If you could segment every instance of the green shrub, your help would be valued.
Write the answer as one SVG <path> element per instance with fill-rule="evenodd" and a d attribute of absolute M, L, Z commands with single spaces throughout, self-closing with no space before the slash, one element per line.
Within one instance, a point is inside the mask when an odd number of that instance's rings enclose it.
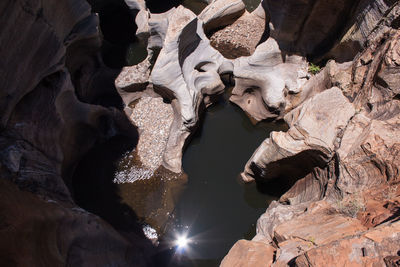
<path fill-rule="evenodd" d="M 317 65 L 313 63 L 310 63 L 309 65 L 308 72 L 314 75 L 320 72 L 321 70 L 320 66 Z"/>

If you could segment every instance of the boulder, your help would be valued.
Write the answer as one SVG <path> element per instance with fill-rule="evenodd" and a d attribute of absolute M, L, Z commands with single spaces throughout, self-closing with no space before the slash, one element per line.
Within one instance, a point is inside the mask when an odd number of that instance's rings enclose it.
<path fill-rule="evenodd" d="M 216 32 L 212 33 L 210 37 L 211 45 L 219 51 L 220 51 L 223 56 L 229 59 L 234 59 L 243 56 L 249 56 L 253 54 L 258 44 L 261 43 L 266 35 L 266 27 L 265 20 L 246 11 L 242 16 L 232 23 L 221 29 L 216 29 Z"/>

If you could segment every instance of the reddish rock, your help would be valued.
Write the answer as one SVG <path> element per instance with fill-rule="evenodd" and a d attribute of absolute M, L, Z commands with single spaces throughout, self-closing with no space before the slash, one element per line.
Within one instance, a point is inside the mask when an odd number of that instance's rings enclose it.
<path fill-rule="evenodd" d="M 275 251 L 275 249 L 271 246 L 261 242 L 250 241 L 244 240 L 238 240 L 225 257 L 221 263 L 220 267 L 229 267 L 252 266 L 256 267 L 261 266 L 269 266 L 272 264 Z"/>
<path fill-rule="evenodd" d="M 295 259 L 296 266 L 385 266 L 385 262 L 384 258 L 388 256 L 396 255 L 399 247 L 400 237 L 400 222 L 396 222 L 392 223 L 387 223 L 371 230 L 363 234 L 355 236 L 351 238 L 338 240 L 320 247 L 312 249 Z M 388 261 L 390 257 L 385 260 Z"/>

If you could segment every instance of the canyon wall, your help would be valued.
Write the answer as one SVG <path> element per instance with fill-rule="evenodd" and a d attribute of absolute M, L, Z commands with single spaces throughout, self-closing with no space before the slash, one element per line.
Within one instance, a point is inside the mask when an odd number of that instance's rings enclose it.
<path fill-rule="evenodd" d="M 1 223 L 0 266 L 98 266 L 102 265 L 125 266 L 148 266 L 152 264 L 150 256 L 153 248 L 141 230 L 123 236 L 97 216 L 82 209 L 75 204 L 71 190 L 72 176 L 77 162 L 93 145 L 117 135 L 127 136 L 133 140 L 137 139 L 137 132 L 123 113 L 118 108 L 122 103 L 115 90 L 113 83 L 117 73 L 105 67 L 99 55 L 101 42 L 98 29 L 98 18 L 85 1 L 76 0 L 50 1 L 1 1 L 0 36 L 0 88 L 0 154 L 1 200 L 0 219 Z M 113 106 L 98 105 L 104 98 L 115 99 Z"/>
<path fill-rule="evenodd" d="M 267 183 L 277 179 L 293 186 L 279 200 L 272 203 L 257 222 L 257 233 L 252 241 L 238 241 L 222 262 L 222 266 L 271 265 L 275 266 L 366 265 L 378 264 L 392 266 L 398 263 L 400 191 L 399 179 L 400 69 L 400 3 L 392 0 L 325 1 L 313 0 L 263 1 L 254 12 L 248 13 L 240 0 L 214 0 L 198 16 L 181 6 L 166 10 L 148 10 L 145 1 L 126 0 L 126 4 L 137 17 L 131 28 L 146 45 L 147 58 L 138 64 L 115 71 L 106 67 L 100 55 L 101 41 L 97 16 L 83 0 L 47 1 L 7 0 L 0 3 L 4 15 L 0 19 L 0 111 L 0 232 L 3 238 L 0 244 L 0 265 L 45 266 L 152 266 L 155 249 L 138 224 L 127 233 L 77 206 L 74 200 L 73 175 L 77 164 L 92 147 L 118 136 L 124 136 L 135 146 L 141 135 L 135 155 L 135 163 L 152 171 L 149 176 L 132 177 L 136 180 L 159 179 L 166 183 L 182 179 L 182 152 L 188 139 L 198 126 L 201 113 L 223 93 L 226 84 L 234 84 L 231 101 L 240 106 L 253 121 L 284 119 L 290 129 L 285 132 L 273 132 L 254 153 L 244 168 L 242 179 L 247 182 Z M 171 195 L 157 197 L 165 210 L 157 210 L 162 225 L 173 208 L 167 202 Z M 308 72 L 309 61 L 321 64 L 322 70 L 315 75 Z M 123 174 L 118 182 L 130 182 Z M 149 115 L 145 120 L 140 114 Z"/>
<path fill-rule="evenodd" d="M 280 50 L 324 61 L 329 60 L 319 74 L 311 75 L 294 93 L 282 94 L 281 107 L 275 117 L 283 117 L 290 129 L 286 132 L 273 132 L 254 153 L 246 165 L 242 177 L 244 181 L 266 183 L 277 179 L 293 185 L 278 201 L 273 202 L 257 222 L 257 233 L 252 241 L 240 241 L 236 243 L 222 262 L 221 266 L 248 266 L 250 261 L 256 265 L 262 261 L 274 266 L 346 266 L 396 266 L 399 260 L 398 247 L 400 240 L 398 216 L 400 193 L 398 189 L 399 179 L 399 117 L 400 59 L 399 32 L 400 4 L 396 1 L 287 1 L 283 7 L 278 1 L 263 1 L 259 7 L 266 11 L 265 18 L 270 20 L 270 37 L 277 41 Z M 269 102 L 270 94 L 278 90 L 271 81 L 277 76 L 260 81 L 248 82 L 244 87 L 253 86 L 263 93 L 250 96 L 237 94 L 234 99 L 251 116 L 260 121 L 260 109 L 243 104 L 248 100 L 260 102 L 265 113 L 271 113 Z M 257 50 L 248 60 L 246 73 L 251 73 L 251 57 L 256 57 Z M 239 93 L 246 91 L 238 88 Z"/>

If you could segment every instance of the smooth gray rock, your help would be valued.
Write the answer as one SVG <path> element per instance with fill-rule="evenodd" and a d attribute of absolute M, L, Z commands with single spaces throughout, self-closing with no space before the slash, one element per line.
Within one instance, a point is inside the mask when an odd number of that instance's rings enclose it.
<path fill-rule="evenodd" d="M 274 39 L 270 38 L 268 40 L 257 47 L 253 55 L 249 57 L 240 57 L 234 61 L 234 73 L 235 85 L 230 100 L 241 107 L 248 114 L 257 121 L 260 121 L 269 118 L 282 118 L 284 114 L 285 108 L 288 104 L 286 98 L 287 94 L 298 94 L 302 85 L 307 81 L 308 76 L 307 72 L 308 64 L 304 58 L 296 55 L 286 56 L 283 55 L 277 43 Z"/>
<path fill-rule="evenodd" d="M 250 181 L 256 178 L 269 180 L 285 175 L 285 171 L 280 164 L 283 165 L 289 164 L 296 168 L 305 168 L 305 166 L 299 163 L 303 157 L 307 157 L 307 161 L 312 165 L 316 166 L 325 164 L 331 160 L 335 151 L 339 147 L 340 141 L 340 137 L 355 111 L 354 107 L 342 93 L 340 89 L 334 87 L 316 95 L 308 100 L 285 116 L 285 120 L 288 124 L 290 128 L 287 132 L 272 132 L 269 138 L 265 140 L 252 156 L 246 165 L 242 177 L 244 181 Z M 263 170 L 262 177 L 257 177 L 254 167 Z"/>
<path fill-rule="evenodd" d="M 148 31 L 147 37 L 149 56 L 146 60 L 135 66 L 124 68 L 116 81 L 116 85 L 127 106 L 134 100 L 142 96 L 137 92 L 145 90 L 146 79 L 153 93 L 157 94 L 170 101 L 174 111 L 174 120 L 171 127 L 166 149 L 164 153 L 162 165 L 173 172 L 181 172 L 182 149 L 186 139 L 193 131 L 198 123 L 200 109 L 212 103 L 213 96 L 221 94 L 225 87 L 220 78 L 220 74 L 232 72 L 232 64 L 227 60 L 216 50 L 212 48 L 203 30 L 203 22 L 198 19 L 194 13 L 184 7 L 180 6 L 161 14 L 149 14 L 147 25 L 142 28 Z M 157 55 L 156 49 L 160 50 Z"/>

